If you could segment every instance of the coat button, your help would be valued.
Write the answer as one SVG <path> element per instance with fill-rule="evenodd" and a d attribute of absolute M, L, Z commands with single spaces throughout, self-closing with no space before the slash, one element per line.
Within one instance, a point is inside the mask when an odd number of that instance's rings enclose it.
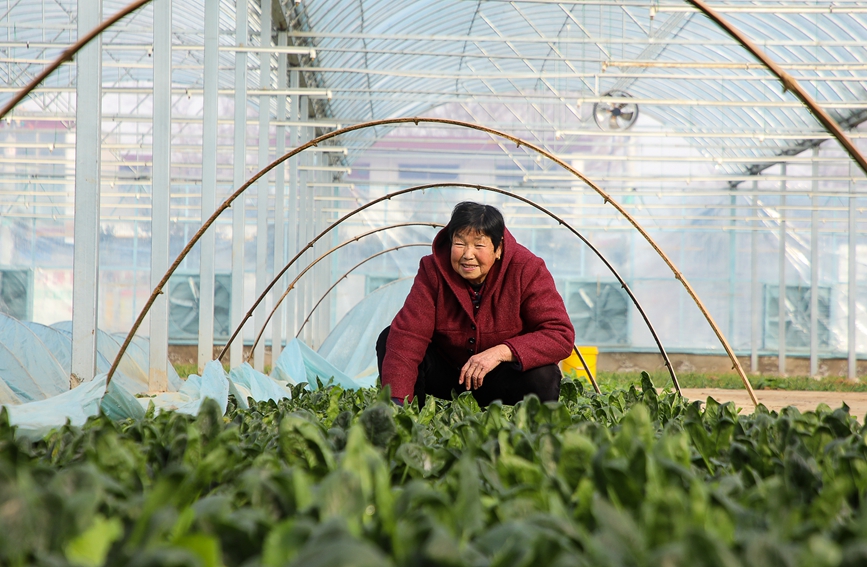
<path fill-rule="evenodd" d="M 474 348 L 470 348 L 466 350 L 468 351 L 467 352 L 471 354 L 475 353 L 474 352 Z"/>
<path fill-rule="evenodd" d="M 471 337 L 468 341 L 470 344 L 474 344 L 475 343 L 475 339 Z"/>
<path fill-rule="evenodd" d="M 471 324 L 471 329 L 474 330 L 476 330 L 476 326 L 473 324 L 472 326 Z"/>

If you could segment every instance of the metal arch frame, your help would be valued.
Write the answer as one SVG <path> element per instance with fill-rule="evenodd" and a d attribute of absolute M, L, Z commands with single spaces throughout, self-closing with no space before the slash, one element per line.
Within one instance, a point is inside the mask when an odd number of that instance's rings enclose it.
<path fill-rule="evenodd" d="M 811 112 L 818 121 L 834 136 L 849 155 L 859 166 L 866 175 L 867 173 L 867 160 L 845 133 L 837 122 L 821 107 L 813 99 L 801 86 L 799 82 L 793 78 L 756 45 L 722 16 L 702 0 L 686 0 L 697 8 L 754 56 L 762 62 L 778 79 L 783 85 L 784 91 L 791 91 Z"/>
<path fill-rule="evenodd" d="M 307 244 L 282 270 L 256 300 L 245 317 L 238 325 L 218 358 L 220 360 L 252 314 L 286 270 L 308 249 L 320 238 L 349 218 L 378 203 L 403 194 L 435 188 L 458 188 L 484 190 L 508 196 L 531 206 L 544 213 L 574 234 L 592 250 L 617 279 L 640 313 L 652 335 L 659 349 L 677 392 L 681 394 L 680 386 L 670 360 L 656 332 L 644 310 L 628 285 L 613 266 L 592 243 L 568 223 L 544 207 L 527 198 L 503 189 L 484 185 L 449 182 L 415 186 L 384 195 L 348 213 L 336 221 Z M 300 273 L 276 302 L 264 325 L 259 331 L 253 346 L 254 350 L 267 324 L 282 301 L 304 273 L 321 260 L 335 250 L 365 235 L 361 235 L 336 247 L 317 258 Z"/>
<path fill-rule="evenodd" d="M 867 160 L 846 135 L 835 120 L 817 104 L 792 76 L 787 73 L 741 32 L 702 0 L 687 0 L 752 54 L 779 79 L 785 90 L 791 90 L 825 128 L 830 133 L 834 136 L 860 168 L 867 174 Z M 67 49 L 15 95 L 0 111 L 0 120 L 65 61 L 70 61 L 78 51 L 93 39 L 127 15 L 150 2 L 150 0 L 136 0 L 96 27 L 84 37 Z M 529 23 L 524 13 L 520 14 Z"/>
<path fill-rule="evenodd" d="M 86 35 L 68 48 L 50 64 L 46 67 L 13 97 L 0 111 L 0 120 L 19 103 L 49 75 L 65 62 L 71 60 L 78 51 L 104 31 L 126 16 L 150 2 L 152 0 L 135 0 L 93 29 Z"/>
<path fill-rule="evenodd" d="M 181 252 L 151 294 L 120 348 L 107 375 L 106 392 L 113 375 L 132 338 L 158 295 L 163 293 L 162 288 L 192 248 L 222 213 L 231 206 L 232 202 L 259 179 L 279 164 L 311 147 L 316 147 L 319 143 L 345 133 L 376 126 L 412 123 L 416 125 L 420 123 L 449 125 L 467 128 L 503 138 L 515 143 L 517 148 L 524 146 L 547 158 L 576 176 L 600 195 L 605 203 L 609 203 L 632 224 L 666 263 L 687 291 L 709 323 L 731 359 L 755 406 L 758 406 L 758 401 L 746 376 L 734 352 L 710 314 L 688 282 L 674 264 L 638 222 L 618 203 L 597 185 L 584 175 L 561 159 L 545 149 L 504 132 L 481 125 L 451 119 L 414 117 L 385 119 L 361 123 L 332 131 L 313 139 L 283 155 L 258 172 L 228 197 L 224 201 L 201 226 Z M 404 190 L 373 201 L 346 215 L 331 226 L 329 230 L 345 218 L 380 201 L 410 191 Z M 444 186 L 444 184 L 436 184 L 429 187 Z"/>
<path fill-rule="evenodd" d="M 369 235 L 386 230 L 408 226 L 429 226 L 435 228 L 445 226 L 438 223 L 408 222 L 377 228 L 356 236 L 335 246 L 318 257 L 305 267 L 288 286 L 284 293 L 275 302 L 272 310 L 265 320 L 256 337 L 247 359 L 248 361 L 256 347 L 265 329 L 279 306 L 303 275 L 319 262 L 334 252 Z M 322 237 L 340 222 L 328 227 L 307 244 L 274 278 L 256 300 L 239 324 L 216 359 L 221 360 L 230 347 L 232 343 L 241 331 L 246 322 L 271 290 L 293 264 Z"/>
<path fill-rule="evenodd" d="M 596 191 L 607 203 L 611 203 L 646 239 L 666 263 L 699 307 L 727 352 L 751 397 L 757 407 L 758 402 L 742 368 L 729 344 L 692 288 L 673 263 L 628 212 L 601 189 L 576 170 L 544 149 L 493 129 L 452 120 L 413 118 L 375 121 L 337 130 L 313 140 L 280 158 L 260 172 L 228 198 L 203 225 L 178 258 L 183 259 L 201 235 L 248 185 L 286 159 L 321 141 L 346 132 L 370 126 L 423 121 L 463 126 L 497 135 L 534 150 L 574 174 Z M 779 67 L 753 43 L 701 0 L 687 0 L 704 13 L 764 63 L 780 80 L 787 90 L 793 90 L 800 100 L 807 105 L 819 121 L 830 131 L 867 175 L 867 161 L 832 118 L 819 107 L 800 86 L 798 82 Z M 106 21 L 65 51 L 57 60 L 12 99 L 0 112 L 0 119 L 31 91 L 58 66 L 70 58 L 83 46 L 126 14 L 150 0 L 139 0 Z M 120 349 L 107 376 L 107 388 L 120 360 L 142 320 L 169 277 L 177 267 L 179 261 L 175 262 L 152 294 Z"/>

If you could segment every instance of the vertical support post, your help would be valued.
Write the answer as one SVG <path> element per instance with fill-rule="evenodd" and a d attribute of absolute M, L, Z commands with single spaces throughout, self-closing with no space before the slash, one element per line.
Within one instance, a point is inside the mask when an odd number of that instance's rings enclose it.
<path fill-rule="evenodd" d="M 818 305 L 819 283 L 819 219 L 818 208 L 819 204 L 818 189 L 818 158 L 819 152 L 818 148 L 813 148 L 812 158 L 811 237 L 811 280 L 810 303 L 810 376 L 817 377 L 819 364 L 818 353 Z"/>
<path fill-rule="evenodd" d="M 779 213 L 780 217 L 779 234 L 779 248 L 778 271 L 779 282 L 778 313 L 778 371 L 780 375 L 785 375 L 786 371 L 786 271 L 786 179 L 787 166 L 784 162 L 781 166 L 781 174 L 783 178 L 780 182 L 780 200 Z"/>
<path fill-rule="evenodd" d="M 284 244 L 285 209 L 284 184 L 285 171 L 284 164 L 280 163 L 275 170 L 274 223 L 274 271 L 280 270 L 287 261 Z M 283 304 L 281 303 L 274 312 L 271 323 L 272 327 L 271 366 L 273 367 L 282 350 L 283 332 Z M 287 75 L 288 54 L 283 53 L 278 54 L 277 89 L 286 89 Z M 286 152 L 285 125 L 279 124 L 276 128 L 276 156 L 283 156 Z M 287 100 L 282 96 L 277 98 L 276 120 L 280 123 L 285 121 Z M 274 304 L 278 301 L 286 284 L 285 274 L 273 289 L 272 295 Z M 281 30 L 278 34 L 278 46 L 287 46 L 288 40 L 287 32 Z"/>
<path fill-rule="evenodd" d="M 854 180 L 850 178 L 852 174 L 852 165 L 850 161 L 849 168 L 849 199 L 848 222 L 848 377 L 851 381 L 857 378 L 857 265 L 856 259 L 857 251 L 856 193 Z"/>
<path fill-rule="evenodd" d="M 289 186 L 288 209 L 288 237 L 287 241 L 288 255 L 293 256 L 298 252 L 299 242 L 298 169 L 298 161 L 301 156 L 297 156 L 289 159 Z M 299 146 L 299 128 L 297 124 L 299 117 L 299 98 L 296 94 L 289 99 L 290 109 L 289 119 L 291 124 L 289 131 L 289 143 L 291 149 Z M 287 295 L 287 302 L 285 307 L 287 316 L 287 337 L 292 338 L 297 331 L 297 327 L 299 319 L 297 315 L 297 293 Z M 289 84 L 291 89 L 299 89 L 299 73 L 297 69 L 292 69 L 289 73 Z M 296 269 L 294 265 L 286 275 L 287 279 L 295 277 Z"/>
<path fill-rule="evenodd" d="M 216 208 L 216 192 L 217 114 L 218 34 L 220 0 L 205 0 L 203 100 L 202 182 L 201 197 L 201 217 L 202 221 L 208 218 Z M 205 365 L 213 359 L 213 353 L 215 266 L 215 230 L 208 230 L 202 236 L 200 242 L 199 317 L 197 366 L 199 374 L 203 372 Z"/>
<path fill-rule="evenodd" d="M 233 181 L 233 188 L 239 188 L 246 181 L 247 54 L 243 49 L 235 52 L 234 101 Z M 245 249 L 246 210 L 246 196 L 240 196 L 232 205 L 232 241 L 231 314 L 232 328 L 238 328 L 245 313 L 244 302 Z M 236 0 L 236 46 L 243 48 L 248 46 L 248 0 Z M 236 367 L 243 363 L 243 335 L 237 340 L 233 341 L 229 351 L 231 367 Z"/>
<path fill-rule="evenodd" d="M 316 301 L 314 296 L 317 289 L 327 289 L 329 284 L 325 281 L 327 268 L 329 264 L 325 262 L 321 262 L 316 266 L 317 271 L 309 289 L 311 294 L 311 307 Z M 327 333 L 327 323 L 330 312 L 328 304 L 320 306 L 322 313 L 320 313 L 317 323 L 316 343 L 317 347 L 321 345 Z M 323 202 L 319 200 L 312 199 L 314 206 L 314 216 L 316 224 L 315 229 L 316 234 L 320 233 L 326 228 L 326 223 Z M 320 182 L 327 181 L 326 172 L 315 172 L 315 179 Z M 317 153 L 317 165 L 326 165 L 325 154 Z M 318 184 L 311 189 L 311 194 L 316 195 Z M 331 238 L 336 238 L 338 234 L 333 234 Z"/>
<path fill-rule="evenodd" d="M 728 335 L 731 341 L 735 342 L 735 308 L 737 287 L 736 286 L 737 256 L 736 209 L 737 198 L 733 191 L 730 200 L 730 220 L 729 249 L 729 298 L 728 305 L 729 309 L 728 318 Z"/>
<path fill-rule="evenodd" d="M 310 204 L 313 234 L 318 234 L 323 231 L 322 212 L 322 201 L 316 201 L 316 184 L 323 182 L 323 172 L 315 170 L 309 173 L 315 185 L 307 185 L 310 193 Z M 323 262 L 319 262 L 308 280 L 307 293 L 307 305 L 312 307 L 314 301 L 313 290 L 318 286 L 319 280 L 322 276 Z M 323 333 L 322 328 L 323 308 L 321 314 L 317 308 L 313 330 L 313 340 L 310 344 L 317 349 L 322 342 Z M 320 167 L 323 163 L 323 153 L 317 152 L 312 154 L 314 167 Z M 316 252 L 316 258 L 326 250 L 326 242 L 316 242 L 319 248 Z M 336 234 L 330 236 L 335 239 Z M 313 137 L 312 131 L 309 136 Z"/>
<path fill-rule="evenodd" d="M 756 374 L 759 370 L 758 355 L 758 349 L 760 333 L 760 317 L 761 311 L 759 278 L 758 271 L 758 227 L 759 229 L 757 190 L 757 181 L 754 180 L 752 185 L 753 189 L 753 195 L 752 199 L 753 209 L 751 213 L 754 217 L 751 222 L 752 226 L 751 235 L 751 344 L 751 372 Z"/>
<path fill-rule="evenodd" d="M 309 207 L 309 198 L 307 184 L 309 170 L 301 170 L 300 166 L 308 165 L 311 161 L 310 155 L 307 151 L 298 155 L 298 183 L 299 209 L 301 213 L 299 227 L 299 239 L 302 246 L 311 240 L 310 233 L 312 232 L 310 227 L 311 217 Z M 308 313 L 306 298 L 307 280 L 302 278 L 299 284 L 297 299 L 297 305 L 300 313 Z M 297 97 L 299 101 L 299 123 L 307 122 L 308 110 L 309 112 L 307 97 L 302 95 Z M 302 265 L 308 265 L 315 256 L 313 250 L 308 250 L 302 258 Z M 299 127 L 299 145 L 307 140 L 307 127 Z M 311 329 L 305 327 L 304 334 L 305 342 L 309 343 Z"/>
<path fill-rule="evenodd" d="M 154 90 L 153 131 L 153 162 L 151 206 L 151 253 L 150 286 L 155 289 L 169 266 L 169 229 L 171 178 L 171 131 L 172 25 L 171 0 L 153 0 L 154 21 L 160 24 L 154 26 L 153 73 Z M 155 300 L 150 310 L 149 333 L 149 361 L 148 388 L 150 392 L 162 392 L 167 390 L 168 338 L 168 296 L 164 293 Z"/>
<path fill-rule="evenodd" d="M 257 297 L 270 282 L 267 269 L 268 233 L 268 217 L 270 185 L 269 175 L 265 175 L 258 181 L 257 204 L 256 289 Z M 263 50 L 271 46 L 271 0 L 261 0 L 260 45 L 263 49 L 260 53 L 260 89 L 270 91 L 271 67 L 271 52 Z M 268 165 L 270 154 L 270 112 L 271 96 L 262 95 L 259 101 L 259 135 L 258 165 L 261 170 Z M 259 342 L 253 354 L 253 367 L 260 372 L 264 370 L 264 356 L 265 340 Z M 256 310 L 254 315 L 255 327 L 257 331 L 264 325 L 267 316 L 266 305 L 263 301 Z"/>
<path fill-rule="evenodd" d="M 73 278 L 72 350 L 70 386 L 74 386 L 93 377 L 96 370 L 98 308 L 101 157 L 101 79 L 101 38 L 98 37 L 80 50 L 76 58 L 76 125 Z M 79 0 L 77 6 L 78 23 L 77 28 L 78 37 L 82 37 L 102 21 L 101 0 Z"/>

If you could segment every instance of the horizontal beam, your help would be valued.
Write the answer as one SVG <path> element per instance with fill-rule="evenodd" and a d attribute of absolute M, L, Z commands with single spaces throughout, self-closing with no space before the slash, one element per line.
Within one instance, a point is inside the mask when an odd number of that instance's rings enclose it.
<path fill-rule="evenodd" d="M 247 91 L 247 96 L 307 96 L 313 98 L 323 98 L 332 99 L 332 89 L 309 88 L 311 89 L 298 88 L 300 89 L 252 89 Z M 106 94 L 120 94 L 153 95 L 153 87 L 103 87 L 102 92 Z M 172 88 L 172 95 L 203 96 L 203 88 Z M 40 87 L 34 92 L 55 93 L 75 93 L 75 86 L 66 87 Z M 17 86 L 4 86 L 0 88 L 0 93 L 16 93 L 21 89 Z M 234 89 L 219 89 L 217 94 L 225 96 L 234 96 Z"/>

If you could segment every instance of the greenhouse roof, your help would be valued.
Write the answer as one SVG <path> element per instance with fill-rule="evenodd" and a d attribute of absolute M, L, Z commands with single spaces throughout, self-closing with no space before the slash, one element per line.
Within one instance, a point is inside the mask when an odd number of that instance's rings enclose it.
<path fill-rule="evenodd" d="M 400 116 L 422 115 L 445 103 L 516 105 L 562 108 L 559 116 L 540 116 L 536 127 L 552 129 L 565 136 L 571 124 L 587 125 L 587 115 L 596 103 L 630 97 L 643 113 L 658 121 L 657 131 L 691 138 L 716 158 L 740 158 L 739 171 L 756 173 L 770 157 L 801 150 L 828 137 L 820 123 L 761 63 L 703 14 L 686 2 L 630 1 L 563 2 L 541 1 L 419 1 L 415 2 L 308 0 L 288 6 L 294 38 L 316 46 L 317 58 L 307 65 L 331 92 L 330 118 L 342 124 Z M 796 78 L 833 117 L 850 128 L 867 119 L 864 64 L 867 58 L 867 12 L 858 2 L 734 2 L 716 2 L 712 6 Z M 612 119 L 601 128 L 615 134 L 625 129 Z"/>

